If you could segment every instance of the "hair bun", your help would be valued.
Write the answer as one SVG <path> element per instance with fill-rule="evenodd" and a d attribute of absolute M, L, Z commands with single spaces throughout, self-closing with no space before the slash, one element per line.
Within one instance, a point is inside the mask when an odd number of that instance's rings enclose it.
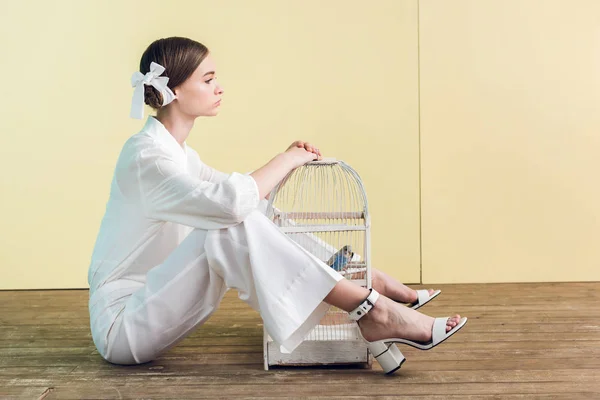
<path fill-rule="evenodd" d="M 150 85 L 144 85 L 144 100 L 147 105 L 154 109 L 158 109 L 162 107 L 163 101 L 162 95 L 157 89 Z"/>

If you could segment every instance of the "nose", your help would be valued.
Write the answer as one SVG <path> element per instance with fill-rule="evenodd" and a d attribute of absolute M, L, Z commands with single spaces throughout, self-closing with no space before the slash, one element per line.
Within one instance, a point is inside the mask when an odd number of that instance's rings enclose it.
<path fill-rule="evenodd" d="M 219 84 L 217 84 L 215 88 L 215 94 L 220 95 L 222 95 L 224 92 L 223 87 Z"/>

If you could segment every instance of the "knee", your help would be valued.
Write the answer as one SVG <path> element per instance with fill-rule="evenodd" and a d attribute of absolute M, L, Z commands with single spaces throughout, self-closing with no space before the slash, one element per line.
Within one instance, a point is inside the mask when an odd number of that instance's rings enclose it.
<path fill-rule="evenodd" d="M 136 359 L 128 348 L 126 349 L 119 345 L 115 346 L 115 343 L 111 343 L 112 345 L 107 346 L 105 351 L 102 351 L 97 345 L 97 350 L 102 358 L 109 363 L 117 365 L 132 365 L 141 364 Z"/>
<path fill-rule="evenodd" d="M 104 360 L 111 364 L 118 365 L 137 365 L 147 363 L 153 361 L 157 355 L 153 354 L 147 354 L 142 357 L 137 357 L 132 354 L 130 350 L 123 351 L 120 349 L 113 349 L 105 354 L 100 353 L 100 354 Z"/>
<path fill-rule="evenodd" d="M 130 345 L 126 335 L 118 332 L 122 334 L 109 334 L 107 340 L 98 342 L 94 339 L 94 343 L 98 352 L 103 359 L 109 363 L 117 365 L 136 365 L 145 363 L 154 360 L 157 355 L 152 352 L 147 352 L 141 357 L 134 352 Z"/>
<path fill-rule="evenodd" d="M 106 356 L 102 356 L 104 360 L 111 364 L 118 365 L 137 365 L 142 363 L 137 361 L 130 357 L 125 357 L 121 354 L 113 354 Z"/>

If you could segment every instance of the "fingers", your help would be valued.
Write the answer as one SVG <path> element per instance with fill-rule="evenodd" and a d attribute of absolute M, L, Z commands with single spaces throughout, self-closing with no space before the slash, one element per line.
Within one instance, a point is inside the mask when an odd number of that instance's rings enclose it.
<path fill-rule="evenodd" d="M 307 151 L 316 155 L 316 159 L 320 160 L 322 157 L 320 150 L 313 145 L 311 143 L 298 140 L 298 141 L 293 142 L 288 149 L 289 151 L 289 149 L 294 147 L 303 148 Z"/>
<path fill-rule="evenodd" d="M 305 143 L 302 141 L 294 141 L 286 150 L 286 151 L 291 149 L 294 148 L 298 147 L 299 148 L 303 148 Z"/>
<path fill-rule="evenodd" d="M 316 153 L 312 152 L 307 149 L 305 149 L 307 156 L 311 162 L 312 161 L 318 159 L 318 155 Z"/>
<path fill-rule="evenodd" d="M 302 164 L 312 161 L 317 159 L 318 157 L 316 154 L 306 150 L 304 147 L 300 148 L 293 147 L 290 151 L 291 152 L 297 155 L 298 159 L 298 160 L 302 160 Z"/>
<path fill-rule="evenodd" d="M 320 157 L 322 156 L 320 150 L 311 144 L 307 142 L 304 143 L 304 148 L 308 151 L 313 153 Z"/>

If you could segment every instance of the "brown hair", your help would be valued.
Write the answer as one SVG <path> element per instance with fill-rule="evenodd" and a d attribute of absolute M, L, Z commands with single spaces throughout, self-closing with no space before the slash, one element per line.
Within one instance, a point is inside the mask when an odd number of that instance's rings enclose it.
<path fill-rule="evenodd" d="M 182 37 L 170 37 L 157 40 L 150 44 L 141 57 L 140 66 L 140 72 L 145 75 L 150 69 L 151 62 L 155 62 L 166 68 L 162 75 L 169 77 L 168 87 L 172 90 L 183 82 L 193 73 L 208 54 L 209 51 L 206 46 L 196 41 Z M 149 85 L 145 85 L 145 103 L 154 109 L 158 109 L 162 107 L 163 99 L 159 91 Z"/>

